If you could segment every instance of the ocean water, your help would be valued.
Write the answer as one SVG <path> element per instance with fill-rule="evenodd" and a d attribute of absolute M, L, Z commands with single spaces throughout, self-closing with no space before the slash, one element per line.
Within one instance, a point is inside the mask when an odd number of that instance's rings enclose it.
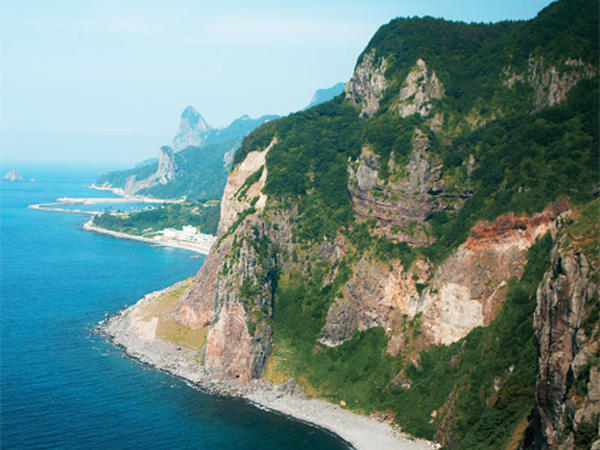
<path fill-rule="evenodd" d="M 125 357 L 101 336 L 90 332 L 104 317 L 136 301 L 148 292 L 162 288 L 196 273 L 203 261 L 184 250 L 151 246 L 83 231 L 81 227 L 88 217 L 27 209 L 28 204 L 51 202 L 64 195 L 75 197 L 106 197 L 107 193 L 84 188 L 96 179 L 98 171 L 91 169 L 58 169 L 30 168 L 22 173 L 25 179 L 36 178 L 37 183 L 0 183 L 0 447 L 5 449 L 342 449 L 346 446 L 328 433 L 278 415 L 259 410 L 241 401 L 206 395 L 165 373 L 151 369 Z"/>

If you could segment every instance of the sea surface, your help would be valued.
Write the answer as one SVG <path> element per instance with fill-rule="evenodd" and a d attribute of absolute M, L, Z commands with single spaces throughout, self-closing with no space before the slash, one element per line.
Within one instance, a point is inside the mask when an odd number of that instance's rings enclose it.
<path fill-rule="evenodd" d="M 195 254 L 181 249 L 158 247 L 83 231 L 81 226 L 89 217 L 28 209 L 26 205 L 51 202 L 60 197 L 108 197 L 108 192 L 86 189 L 99 174 L 98 170 L 82 168 L 17 168 L 26 180 L 34 177 L 38 182 L 0 183 L 0 448 L 5 449 L 341 449 L 346 446 L 328 433 L 278 415 L 259 410 L 242 401 L 206 395 L 170 375 L 144 366 L 123 356 L 121 350 L 110 345 L 104 337 L 91 332 L 104 317 L 132 304 L 149 292 L 163 288 L 195 274 L 204 260 Z"/>

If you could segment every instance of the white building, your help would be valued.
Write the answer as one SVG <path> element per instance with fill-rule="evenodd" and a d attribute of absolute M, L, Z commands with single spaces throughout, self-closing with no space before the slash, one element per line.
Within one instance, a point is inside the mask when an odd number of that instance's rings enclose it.
<path fill-rule="evenodd" d="M 182 229 L 182 233 L 186 235 L 190 235 L 192 236 L 197 234 L 197 230 L 196 227 L 189 225 L 184 225 Z"/>

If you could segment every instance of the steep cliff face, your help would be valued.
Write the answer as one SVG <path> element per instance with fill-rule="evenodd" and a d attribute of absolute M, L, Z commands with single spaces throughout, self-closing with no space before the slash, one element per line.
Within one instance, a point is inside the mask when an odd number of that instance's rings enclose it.
<path fill-rule="evenodd" d="M 184 110 L 181 115 L 179 127 L 171 145 L 172 149 L 177 152 L 191 146 L 198 147 L 206 138 L 212 129 L 204 119 L 200 113 L 192 107 L 188 106 Z"/>
<path fill-rule="evenodd" d="M 374 48 L 372 51 L 364 54 L 362 61 L 356 68 L 352 78 L 347 84 L 345 88 L 346 98 L 350 99 L 355 106 L 360 108 L 360 113 L 361 117 L 366 118 L 370 117 L 378 111 L 379 107 L 379 102 L 388 86 L 388 82 L 385 77 L 385 73 L 388 63 L 384 57 L 377 57 Z"/>
<path fill-rule="evenodd" d="M 405 341 L 406 321 L 417 321 L 424 338 L 423 343 L 448 344 L 458 341 L 478 326 L 488 326 L 500 310 L 506 294 L 507 281 L 514 277 L 520 277 L 526 263 L 525 252 L 542 236 L 548 231 L 554 218 L 568 207 L 564 203 L 555 205 L 532 217 L 501 216 L 492 223 L 479 223 L 473 229 L 467 241 L 462 245 L 441 265 L 435 269 L 424 259 L 418 259 L 409 267 L 404 268 L 399 262 L 387 264 L 363 258 L 354 266 L 354 274 L 342 291 L 343 295 L 329 309 L 326 323 L 321 332 L 319 342 L 329 346 L 337 346 L 351 338 L 358 332 L 374 327 L 383 327 L 390 338 L 388 350 L 391 354 L 399 354 Z M 429 286 L 420 293 L 418 287 Z"/>
<path fill-rule="evenodd" d="M 363 148 L 356 165 L 349 165 L 349 190 L 356 218 L 361 221 L 376 217 L 379 228 L 387 237 L 417 244 L 425 244 L 431 241 L 427 233 L 428 227 L 426 220 L 438 209 L 458 209 L 469 195 L 466 191 L 459 194 L 445 192 L 445 185 L 442 179 L 442 161 L 438 156 L 430 154 L 430 138 L 417 128 L 412 143 L 412 149 L 408 163 L 404 166 L 395 162 L 395 158 L 393 152 L 388 163 L 390 175 L 388 179 L 380 179 L 381 157 L 372 152 L 367 145 Z"/>
<path fill-rule="evenodd" d="M 547 106 L 551 106 L 563 101 L 566 99 L 568 93 L 581 81 L 587 79 L 591 79 L 596 75 L 597 71 L 592 64 L 579 58 L 577 59 L 567 58 L 563 64 L 558 67 L 554 65 L 547 63 L 543 56 L 539 56 L 535 57 L 531 55 L 528 60 L 528 67 L 526 73 L 517 73 L 509 67 L 504 69 L 505 83 L 509 88 L 513 88 L 517 82 L 523 83 L 527 83 L 532 86 L 534 94 L 532 105 L 532 110 L 535 111 Z"/>
<path fill-rule="evenodd" d="M 124 188 L 124 194 L 133 195 L 142 190 L 151 188 L 159 184 L 165 185 L 175 178 L 177 169 L 173 150 L 167 146 L 162 146 L 159 151 L 158 166 L 156 172 L 141 180 L 137 180 L 137 175 L 132 175 L 127 178 Z"/>
<path fill-rule="evenodd" d="M 264 208 L 266 197 L 262 192 L 266 178 L 265 159 L 268 152 L 278 141 L 274 139 L 263 151 L 251 152 L 230 174 L 223 197 L 221 218 L 218 229 L 219 241 L 204 263 L 192 286 L 179 303 L 177 316 L 179 321 L 190 328 L 209 327 L 203 361 L 206 368 L 215 374 L 247 381 L 261 376 L 272 345 L 272 331 L 267 319 L 271 318 L 273 301 L 275 256 L 268 254 L 269 239 L 265 232 L 265 226 L 255 215 Z"/>
<path fill-rule="evenodd" d="M 600 446 L 599 428 L 600 400 L 600 357 L 598 283 L 598 240 L 597 201 L 591 216 L 582 220 L 595 221 L 584 227 L 569 224 L 575 220 L 581 223 L 582 219 L 575 217 L 564 217 L 551 228 L 555 243 L 551 255 L 552 265 L 538 288 L 534 327 L 539 344 L 538 371 L 536 386 L 536 411 L 541 424 L 538 430 L 537 444 L 542 448 L 574 449 L 585 448 L 595 440 L 594 449 Z"/>
<path fill-rule="evenodd" d="M 435 72 L 428 69 L 424 60 L 419 58 L 407 77 L 400 91 L 398 111 L 401 117 L 406 117 L 415 114 L 419 114 L 423 116 L 429 115 L 433 108 L 431 101 L 434 99 L 440 99 L 444 94 L 444 89 Z"/>
<path fill-rule="evenodd" d="M 335 347 L 350 339 L 359 331 L 363 331 L 373 327 L 383 327 L 389 333 L 402 324 L 402 316 L 409 308 L 406 304 L 412 300 L 416 301 L 418 294 L 414 281 L 406 272 L 400 264 L 396 263 L 389 267 L 385 264 L 370 261 L 366 258 L 362 258 L 355 266 L 353 276 L 342 290 L 342 295 L 329 309 L 326 322 L 319 336 L 319 342 L 330 347 Z"/>
<path fill-rule="evenodd" d="M 262 211 L 265 205 L 267 197 L 262 192 L 267 176 L 267 171 L 265 163 L 267 154 L 272 147 L 277 144 L 277 139 L 274 137 L 268 147 L 261 151 L 250 152 L 246 157 L 243 162 L 234 168 L 229 175 L 223 195 L 223 200 L 221 204 L 221 216 L 219 226 L 219 233 L 225 233 L 240 215 L 251 207 L 253 207 L 258 211 Z"/>
<path fill-rule="evenodd" d="M 424 333 L 436 344 L 448 344 L 456 341 L 465 336 L 476 327 L 489 325 L 499 312 L 506 294 L 507 283 L 509 279 L 521 276 L 526 263 L 526 251 L 542 236 L 546 233 L 555 217 L 567 209 L 567 204 L 559 203 L 532 217 L 508 215 L 498 217 L 493 223 L 478 223 L 471 231 L 469 238 L 436 270 L 429 287 L 424 292 L 415 308 L 416 313 L 420 313 Z"/>

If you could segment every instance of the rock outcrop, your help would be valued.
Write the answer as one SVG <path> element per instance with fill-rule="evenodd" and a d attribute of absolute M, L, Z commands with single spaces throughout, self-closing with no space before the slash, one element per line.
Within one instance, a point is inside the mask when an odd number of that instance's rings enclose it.
<path fill-rule="evenodd" d="M 529 82 L 533 85 L 535 96 L 533 107 L 534 111 L 540 109 L 546 106 L 551 106 L 564 100 L 569 92 L 577 83 L 583 79 L 590 79 L 595 76 L 596 71 L 592 65 L 581 60 L 567 59 L 564 65 L 564 69 L 560 71 L 554 66 L 546 64 L 543 57 L 534 58 L 530 57 L 529 61 L 528 76 Z"/>
<path fill-rule="evenodd" d="M 215 374 L 247 381 L 261 376 L 272 346 L 272 332 L 268 320 L 272 315 L 275 269 L 275 256 L 261 257 L 268 245 L 270 239 L 265 232 L 265 226 L 255 215 L 264 208 L 266 197 L 262 192 L 267 173 L 265 159 L 268 152 L 278 141 L 274 138 L 268 147 L 261 151 L 250 152 L 242 162 L 233 169 L 229 176 L 221 205 L 222 211 L 218 231 L 220 239 L 207 258 L 190 289 L 183 297 L 178 307 L 177 318 L 181 323 L 191 328 L 210 327 L 207 337 L 204 358 L 205 367 Z"/>
<path fill-rule="evenodd" d="M 375 217 L 380 229 L 387 237 L 404 241 L 414 244 L 426 244 L 431 241 L 426 232 L 428 225 L 425 221 L 437 210 L 458 208 L 468 196 L 468 191 L 460 195 L 446 193 L 442 176 L 442 160 L 429 153 L 430 139 L 417 128 L 412 144 L 409 163 L 404 168 L 396 163 L 392 152 L 388 165 L 390 174 L 388 181 L 380 178 L 381 157 L 372 152 L 369 147 L 364 147 L 355 168 L 349 165 L 349 191 L 352 199 L 355 215 L 358 220 L 364 220 Z"/>
<path fill-rule="evenodd" d="M 534 97 L 532 106 L 532 110 L 536 111 L 544 107 L 554 105 L 564 100 L 571 89 L 575 87 L 581 80 L 587 79 L 591 79 L 598 73 L 593 65 L 582 60 L 569 58 L 559 67 L 547 63 L 543 56 L 535 57 L 531 54 L 528 60 L 528 68 L 526 73 L 517 73 L 509 67 L 504 69 L 505 83 L 510 89 L 517 83 L 527 83 L 532 86 L 534 93 Z"/>
<path fill-rule="evenodd" d="M 123 190 L 126 195 L 133 195 L 141 190 L 150 188 L 158 184 L 166 184 L 175 178 L 177 167 L 173 150 L 167 146 L 162 146 L 159 151 L 158 166 L 156 172 L 141 180 L 137 180 L 135 175 L 130 176 L 126 181 L 125 186 Z"/>
<path fill-rule="evenodd" d="M 171 145 L 172 149 L 176 152 L 183 150 L 190 146 L 198 147 L 206 138 L 212 129 L 204 119 L 201 114 L 189 105 L 182 113 L 178 130 Z"/>
<path fill-rule="evenodd" d="M 564 203 L 558 203 L 531 217 L 517 217 L 511 214 L 498 217 L 493 223 L 480 222 L 472 229 L 469 237 L 436 271 L 428 287 L 424 292 L 415 308 L 415 313 L 420 313 L 423 331 L 435 344 L 448 344 L 456 341 L 465 336 L 477 326 L 488 326 L 500 310 L 506 294 L 505 288 L 510 277 L 521 277 L 526 263 L 526 252 L 536 240 L 548 231 L 552 222 L 558 214 L 566 210 L 568 206 Z"/>
<path fill-rule="evenodd" d="M 228 178 L 223 195 L 223 200 L 221 204 L 221 213 L 218 232 L 223 233 L 227 231 L 231 225 L 235 222 L 239 215 L 252 206 L 259 211 L 263 210 L 267 197 L 262 192 L 267 176 L 267 171 L 265 163 L 267 154 L 272 147 L 278 142 L 274 137 L 269 146 L 262 151 L 254 151 L 249 153 L 242 163 L 232 169 Z M 261 174 L 255 181 L 250 178 L 254 174 Z"/>
<path fill-rule="evenodd" d="M 521 277 L 526 263 L 526 252 L 535 241 L 546 233 L 555 217 L 567 208 L 566 203 L 559 203 L 539 214 L 529 217 L 501 216 L 492 223 L 478 223 L 473 229 L 467 241 L 454 252 L 443 264 L 433 271 L 431 265 L 421 258 L 405 269 L 398 261 L 390 265 L 363 258 L 356 264 L 353 276 L 342 290 L 342 296 L 329 309 L 326 324 L 321 332 L 319 342 L 329 346 L 336 346 L 351 338 L 356 332 L 379 326 L 384 328 L 390 337 L 388 351 L 393 354 L 400 352 L 405 336 L 404 324 L 409 320 L 418 320 L 418 325 L 428 343 L 447 344 L 454 342 L 465 336 L 476 327 L 489 325 L 499 312 L 506 294 L 505 288 L 510 277 Z M 419 294 L 418 285 L 426 288 Z"/>
<path fill-rule="evenodd" d="M 342 290 L 343 297 L 339 298 L 329 309 L 325 326 L 321 331 L 318 342 L 331 347 L 339 345 L 353 337 L 356 332 L 379 326 L 390 332 L 401 324 L 403 313 L 406 309 L 404 303 L 418 297 L 418 293 L 413 279 L 405 272 L 400 264 L 394 264 L 391 268 L 380 262 L 371 262 L 364 257 L 356 264 L 353 276 Z"/>
<path fill-rule="evenodd" d="M 352 78 L 346 85 L 344 90 L 347 98 L 351 100 L 355 107 L 360 107 L 360 116 L 364 118 L 370 117 L 378 111 L 379 107 L 379 103 L 385 91 L 388 86 L 388 82 L 385 77 L 385 73 L 388 63 L 384 57 L 377 57 L 375 49 L 371 51 L 364 53 L 361 62 L 357 66 Z"/>
<path fill-rule="evenodd" d="M 19 182 L 23 181 L 23 179 L 20 173 L 16 170 L 12 170 L 3 175 L 2 181 L 15 182 Z"/>
<path fill-rule="evenodd" d="M 442 84 L 434 71 L 430 71 L 423 59 L 418 59 L 415 66 L 411 70 L 409 74 L 404 82 L 400 91 L 398 110 L 401 117 L 406 117 L 415 114 L 419 114 L 423 116 L 429 115 L 433 108 L 431 101 L 433 99 L 440 99 L 444 94 L 444 89 Z"/>
<path fill-rule="evenodd" d="M 537 307 L 534 319 L 534 326 L 539 347 L 538 368 L 536 387 L 536 412 L 540 423 L 536 444 L 543 449 L 568 449 L 583 448 L 581 440 L 587 439 L 586 446 L 595 440 L 594 448 L 600 448 L 600 438 L 598 432 L 600 409 L 600 357 L 598 285 L 598 255 L 592 255 L 582 250 L 580 242 L 573 239 L 565 230 L 572 218 L 562 217 L 552 226 L 552 234 L 555 241 L 551 256 L 551 265 L 537 291 Z M 598 239 L 596 222 L 596 235 L 591 239 Z M 596 430 L 594 439 L 592 430 Z"/>

